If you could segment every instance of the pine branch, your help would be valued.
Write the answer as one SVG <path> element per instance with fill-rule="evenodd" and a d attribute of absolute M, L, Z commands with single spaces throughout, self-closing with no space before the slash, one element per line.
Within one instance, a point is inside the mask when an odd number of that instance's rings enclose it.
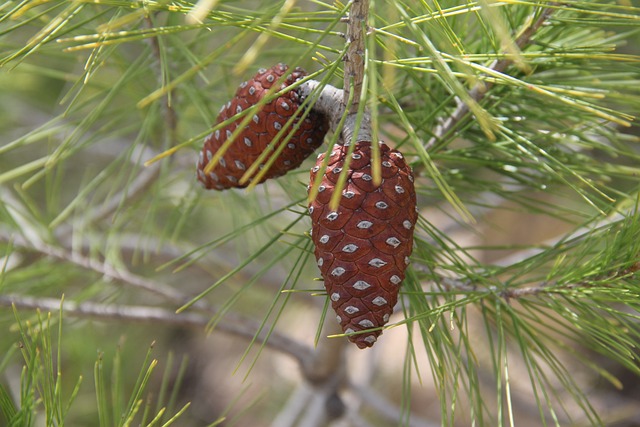
<path fill-rule="evenodd" d="M 457 127 L 461 120 L 465 118 L 470 110 L 467 104 L 460 102 L 456 108 L 447 119 L 446 119 L 433 130 L 433 135 L 425 145 L 425 150 L 430 150 L 447 135 Z M 531 41 L 531 39 L 535 34 L 549 19 L 556 9 L 556 3 L 550 3 L 548 7 L 544 9 L 537 19 L 522 32 L 515 41 L 515 45 L 522 51 Z M 495 83 L 491 81 L 483 81 L 477 83 L 468 93 L 469 97 L 474 101 L 478 102 L 483 99 Z M 513 64 L 513 59 L 505 58 L 506 59 L 496 60 L 488 67 L 497 73 L 503 73 L 509 65 Z"/>
<path fill-rule="evenodd" d="M 358 141 L 372 141 L 371 117 L 370 113 L 365 107 L 359 115 L 360 105 L 363 95 L 363 85 L 366 73 L 365 66 L 365 39 L 368 29 L 369 0 L 353 0 L 349 14 L 344 20 L 347 24 L 346 42 L 347 47 L 343 57 L 344 67 L 343 89 L 338 89 L 330 85 L 313 80 L 306 81 L 297 90 L 303 98 L 311 97 L 315 91 L 320 91 L 313 105 L 314 111 L 324 114 L 327 118 L 333 132 L 340 131 L 340 144 L 349 144 L 352 140 L 358 125 L 357 136 Z M 337 127 L 344 115 L 345 117 L 341 130 Z"/>
<path fill-rule="evenodd" d="M 624 279 L 633 279 L 640 270 L 640 260 L 622 267 L 610 269 L 601 273 L 589 276 L 587 280 L 559 283 L 554 280 L 548 280 L 526 286 L 515 287 L 492 279 L 490 289 L 486 283 L 469 278 L 457 278 L 440 275 L 436 280 L 438 284 L 451 291 L 466 293 L 486 292 L 498 295 L 505 300 L 516 299 L 531 296 L 550 294 L 562 294 L 570 291 L 593 288 L 605 288 L 610 286 L 603 282 Z M 524 264 L 526 260 L 545 253 L 551 250 L 555 247 L 566 246 L 571 242 L 585 242 L 585 246 L 589 244 L 586 239 L 596 230 L 602 230 L 620 228 L 625 229 L 625 216 L 621 214 L 615 214 L 605 220 L 592 224 L 588 227 L 581 227 L 569 234 L 565 233 L 555 238 L 548 240 L 540 245 L 550 249 L 531 249 L 515 252 L 503 259 L 496 261 L 493 265 L 507 268 L 519 264 Z M 633 249 L 629 248 L 630 252 L 628 256 L 632 258 L 639 254 L 633 253 Z M 629 212 L 630 217 L 636 213 Z"/>
<path fill-rule="evenodd" d="M 596 275 L 589 280 L 575 283 L 563 284 L 559 284 L 553 281 L 547 283 L 547 281 L 528 286 L 515 288 L 504 285 L 499 288 L 492 287 L 490 290 L 485 285 L 474 284 L 472 280 L 447 277 L 441 277 L 436 281 L 446 289 L 453 292 L 472 293 L 486 293 L 495 294 L 507 301 L 532 296 L 555 294 L 564 294 L 568 291 L 584 289 L 610 287 L 610 285 L 604 284 L 594 285 L 593 282 L 597 282 L 609 280 L 614 280 L 622 278 L 633 278 L 640 269 L 640 261 L 631 266 L 618 271 L 607 272 L 606 274 Z"/>
<path fill-rule="evenodd" d="M 90 318 L 98 320 L 110 320 L 168 325 L 177 327 L 194 328 L 201 331 L 208 326 L 210 320 L 209 316 L 195 313 L 179 313 L 155 307 L 123 305 L 112 305 L 90 302 L 78 302 L 63 301 L 62 308 L 65 315 L 81 318 Z M 259 323 L 239 315 L 228 314 L 226 322 L 220 322 L 216 330 L 248 340 L 255 339 L 259 342 L 276 351 L 289 355 L 301 363 L 308 361 L 313 353 L 312 349 L 284 335 L 274 332 L 266 339 L 268 331 L 264 330 L 256 336 L 260 326 Z M 17 295 L 0 295 L 0 306 L 9 307 L 13 306 L 21 310 L 40 310 L 46 312 L 55 312 L 60 310 L 61 303 L 58 299 Z"/>
<path fill-rule="evenodd" d="M 324 85 L 316 80 L 310 79 L 305 82 L 298 88 L 298 92 L 302 98 L 308 98 L 314 95 L 316 91 L 320 91 L 313 105 L 313 110 L 327 117 L 330 127 L 333 132 L 337 132 L 337 126 L 344 112 L 345 107 L 343 102 L 344 96 L 344 91 L 328 84 Z"/>
<path fill-rule="evenodd" d="M 87 257 L 80 253 L 62 248 L 56 247 L 40 241 L 33 241 L 28 242 L 20 236 L 13 236 L 0 233 L 0 241 L 6 243 L 10 243 L 17 249 L 31 251 L 35 251 L 49 257 L 67 262 L 97 273 L 107 278 L 112 279 L 142 291 L 151 293 L 160 296 L 173 303 L 179 305 L 183 304 L 190 300 L 189 297 L 169 286 L 132 273 L 122 268 L 117 268 L 105 261 L 101 262 Z M 203 301 L 195 305 L 199 309 L 208 312 L 214 312 L 215 310 Z"/>
<path fill-rule="evenodd" d="M 76 252 L 72 252 L 43 243 L 37 243 L 27 244 L 20 236 L 11 238 L 0 233 L 0 241 L 9 242 L 17 249 L 30 250 L 35 250 L 47 256 L 69 262 L 93 271 L 137 289 L 161 296 L 173 303 L 181 305 L 192 299 L 169 286 L 131 273 L 121 268 L 116 268 L 105 262 L 97 262 Z M 293 348 L 294 341 L 275 331 L 271 332 L 269 340 L 265 340 L 269 328 L 262 327 L 259 323 L 227 311 L 225 315 L 225 321 L 218 323 L 224 331 L 231 332 L 236 331 L 241 337 L 253 339 L 257 331 L 261 331 L 256 339 L 275 348 L 281 346 L 285 346 L 279 350 L 286 353 L 288 348 Z M 194 326 L 200 325 L 205 317 L 173 317 L 179 315 L 159 308 L 157 312 L 150 311 L 151 320 L 163 313 L 172 313 L 166 321 L 187 322 Z M 193 304 L 193 307 L 207 314 L 207 321 L 202 325 L 207 326 L 211 316 L 219 315 L 219 310 L 208 304 L 202 299 Z M 110 317 L 116 316 L 119 311 L 118 307 L 108 309 L 101 305 L 88 305 L 87 311 L 99 315 L 101 311 L 97 309 L 92 311 L 90 307 L 104 308 L 106 314 L 114 312 Z M 298 357 L 303 353 L 296 351 L 293 355 L 302 363 L 308 364 L 312 359 L 308 357 Z M 144 318 L 144 311 L 139 310 L 130 316 L 141 320 Z M 121 319 L 126 319 L 126 308 Z M 312 353 L 309 349 L 307 356 Z M 50 304 L 51 300 L 44 304 Z M 28 308 L 27 302 L 24 307 Z M 199 319 L 197 323 L 194 319 Z"/>

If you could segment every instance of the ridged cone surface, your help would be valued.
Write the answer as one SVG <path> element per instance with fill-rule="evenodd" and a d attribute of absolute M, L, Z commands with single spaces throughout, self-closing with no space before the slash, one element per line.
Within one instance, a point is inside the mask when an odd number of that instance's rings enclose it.
<path fill-rule="evenodd" d="M 349 146 L 336 146 L 331 153 L 327 168 L 322 178 L 317 198 L 308 206 L 312 222 L 312 239 L 315 245 L 315 256 L 323 278 L 326 290 L 343 331 L 349 333 L 383 326 L 387 323 L 397 301 L 399 291 L 412 252 L 414 227 L 417 220 L 416 197 L 411 169 L 406 163 L 401 153 L 380 143 L 382 179 L 381 186 L 375 187 L 372 177 L 371 142 L 357 142 L 349 166 L 348 178 L 337 211 L 332 211 L 328 205 L 348 154 Z M 367 333 L 352 335 L 348 338 L 360 348 L 371 347 L 382 332 L 378 330 Z M 310 187 L 314 183 L 325 157 L 324 153 L 318 156 L 316 165 L 311 171 Z"/>
<path fill-rule="evenodd" d="M 274 142 L 273 147 L 278 147 L 280 142 L 286 138 L 287 131 L 279 141 L 274 141 L 276 135 L 300 107 L 302 101 L 296 91 L 292 90 L 264 105 L 251 119 L 224 154 L 211 172 L 205 174 L 205 168 L 215 153 L 233 133 L 245 117 L 243 117 L 212 133 L 206 137 L 197 164 L 197 178 L 208 189 L 220 190 L 246 187 L 250 182 L 239 185 L 239 180 L 270 143 Z M 260 182 L 283 175 L 296 168 L 313 152 L 321 145 L 328 129 L 328 125 L 324 116 L 312 111 L 287 143 L 283 150 Z M 232 100 L 222 107 L 215 123 L 218 124 L 258 103 L 278 79 L 287 73 L 288 67 L 282 63 L 267 70 L 262 69 L 251 79 L 241 84 Z M 281 84 L 279 90 L 284 89 L 306 75 L 305 71 L 297 67 Z M 288 129 L 291 131 L 300 120 L 302 112 L 294 120 Z"/>

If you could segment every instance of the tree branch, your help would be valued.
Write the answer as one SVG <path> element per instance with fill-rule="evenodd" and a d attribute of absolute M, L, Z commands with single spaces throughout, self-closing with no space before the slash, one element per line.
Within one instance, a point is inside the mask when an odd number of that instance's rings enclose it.
<path fill-rule="evenodd" d="M 0 232 L 0 241 L 11 242 L 15 248 L 30 251 L 36 251 L 49 257 L 64 261 L 95 272 L 100 274 L 107 278 L 115 280 L 141 290 L 155 294 L 162 297 L 167 300 L 178 305 L 182 305 L 191 300 L 191 297 L 185 295 L 171 287 L 145 278 L 132 273 L 122 268 L 116 268 L 105 261 L 101 262 L 85 256 L 78 252 L 74 252 L 63 248 L 55 247 L 41 241 L 35 241 L 27 242 L 20 236 L 13 236 L 13 239 Z M 209 312 L 215 311 L 203 301 L 198 304 L 193 305 L 201 310 Z"/>
<path fill-rule="evenodd" d="M 81 318 L 90 318 L 102 320 L 131 321 L 143 323 L 161 324 L 191 328 L 195 328 L 201 330 L 207 326 L 210 320 L 208 316 L 196 313 L 183 313 L 177 314 L 172 311 L 155 307 L 141 306 L 111 305 L 89 302 L 78 303 L 70 301 L 63 301 L 62 308 L 65 315 Z M 256 340 L 272 349 L 292 356 L 301 364 L 310 358 L 312 349 L 278 333 L 272 333 L 267 339 L 268 327 L 262 329 Z M 14 306 L 18 309 L 37 309 L 49 312 L 60 311 L 61 301 L 53 298 L 39 298 L 17 295 L 0 295 L 0 306 L 9 307 Z M 218 323 L 215 330 L 241 337 L 247 340 L 252 340 L 261 324 L 237 315 L 231 315 L 232 321 Z"/>
<path fill-rule="evenodd" d="M 314 80 L 310 80 L 302 84 L 298 89 L 298 93 L 304 98 L 319 90 L 321 91 L 312 107 L 316 111 L 325 115 L 329 120 L 332 131 L 336 133 L 338 124 L 346 113 L 346 117 L 341 132 L 341 144 L 350 144 L 356 131 L 357 122 L 360 121 L 357 133 L 357 141 L 372 141 L 371 119 L 370 114 L 365 107 L 360 118 L 358 112 L 362 95 L 365 72 L 365 41 L 368 25 L 369 0 L 352 0 L 349 16 L 344 20 L 348 23 L 346 37 L 347 47 L 344 56 L 344 68 L 343 91 L 330 85 L 325 85 L 320 89 L 320 83 Z"/>
<path fill-rule="evenodd" d="M 143 291 L 152 293 L 180 306 L 193 299 L 165 284 L 141 277 L 123 269 L 117 269 L 108 263 L 95 261 L 79 253 L 57 248 L 41 242 L 33 242 L 30 246 L 21 236 L 16 236 L 12 239 L 0 233 L 0 241 L 11 242 L 14 248 L 25 250 L 34 250 L 47 256 L 77 265 L 81 267 L 101 274 L 109 278 Z M 244 338 L 253 339 L 257 330 L 261 331 L 257 338 L 258 342 L 264 342 L 270 347 L 279 348 L 281 352 L 290 354 L 298 360 L 301 366 L 311 360 L 312 350 L 277 331 L 272 331 L 268 341 L 267 338 L 270 328 L 257 322 L 234 313 L 227 312 L 224 316 L 225 322 L 219 322 L 215 327 L 229 333 L 234 333 Z M 219 308 L 207 304 L 204 300 L 199 300 L 192 306 L 205 314 L 200 317 L 165 317 L 166 322 L 188 323 L 192 326 L 199 326 L 206 325 L 212 316 L 219 314 Z M 98 316 L 102 313 L 108 318 L 129 319 L 125 314 L 118 312 L 119 308 L 87 303 L 87 313 Z M 155 315 L 169 313 L 176 314 L 160 308 L 157 312 L 149 311 L 151 308 L 146 307 L 147 312 L 136 311 L 131 320 L 144 318 L 144 313 L 148 313 L 153 321 Z M 33 303 L 42 300 L 28 297 L 13 297 L 25 300 L 25 308 L 29 308 L 28 302 Z M 59 307 L 59 301 L 43 299 L 46 301 L 56 301 L 57 310 Z M 83 314 L 77 309 L 71 314 Z M 204 324 L 200 319 L 205 319 Z"/>
<path fill-rule="evenodd" d="M 467 104 L 460 102 L 451 115 L 434 129 L 433 135 L 425 145 L 426 151 L 434 147 L 445 135 L 449 134 L 470 111 Z M 545 8 L 535 22 L 527 27 L 516 40 L 515 44 L 521 50 L 529 44 L 533 35 L 538 31 L 550 17 L 555 10 L 556 3 L 550 3 L 549 7 Z M 467 93 L 472 100 L 478 102 L 483 99 L 489 90 L 494 86 L 494 82 L 479 82 Z M 511 59 L 501 59 L 493 62 L 490 67 L 493 70 L 501 73 L 514 61 Z"/>
<path fill-rule="evenodd" d="M 465 293 L 476 292 L 492 292 L 506 300 L 515 299 L 531 296 L 546 294 L 560 293 L 568 290 L 593 287 L 592 283 L 585 281 L 566 284 L 560 286 L 555 282 L 541 282 L 530 286 L 518 287 L 487 288 L 486 286 L 480 286 L 467 279 L 444 277 L 440 277 L 437 281 L 438 284 L 448 289 Z M 640 260 L 628 268 L 621 270 L 593 276 L 592 281 L 600 281 L 608 279 L 613 279 L 633 275 L 640 271 Z"/>

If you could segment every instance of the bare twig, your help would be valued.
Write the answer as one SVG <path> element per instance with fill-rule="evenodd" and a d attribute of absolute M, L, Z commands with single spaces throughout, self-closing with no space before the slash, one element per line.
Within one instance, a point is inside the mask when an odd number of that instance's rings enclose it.
<path fill-rule="evenodd" d="M 171 302 L 180 306 L 191 300 L 191 297 L 184 294 L 165 284 L 142 277 L 123 269 L 118 269 L 105 262 L 99 262 L 86 257 L 82 254 L 55 247 L 42 242 L 33 242 L 29 244 L 20 236 L 9 237 L 0 232 L 0 241 L 11 242 L 14 248 L 35 251 L 50 257 L 62 260 L 96 272 L 131 287 L 158 295 Z M 217 324 L 216 328 L 229 333 L 235 333 L 244 338 L 253 339 L 257 330 L 261 331 L 257 338 L 258 342 L 267 342 L 267 335 L 270 328 L 257 322 L 234 313 L 227 312 L 224 316 L 224 321 Z M 279 347 L 281 352 L 290 354 L 297 359 L 301 365 L 311 359 L 312 350 L 277 331 L 272 331 L 267 344 L 274 348 Z M 207 304 L 204 300 L 200 300 L 192 306 L 207 315 L 201 318 L 206 319 L 205 326 L 212 316 L 219 314 L 219 308 Z M 172 317 L 171 319 L 180 322 L 184 319 L 201 319 L 193 318 Z M 93 314 L 99 315 L 100 311 L 93 310 Z M 160 314 L 165 309 L 158 309 Z M 118 307 L 110 309 L 118 311 Z"/>
<path fill-rule="evenodd" d="M 75 317 L 106 320 L 129 321 L 194 328 L 201 330 L 209 324 L 209 317 L 198 313 L 183 313 L 177 314 L 172 311 L 155 307 L 141 306 L 111 305 L 89 302 L 78 303 L 70 301 L 63 301 L 62 306 L 64 314 Z M 290 355 L 300 362 L 309 359 L 312 349 L 280 334 L 272 333 L 267 341 L 266 329 L 263 329 L 264 334 L 259 334 L 257 341 L 264 344 L 274 350 Z M 0 306 L 9 307 L 14 306 L 18 309 L 38 309 L 43 311 L 54 312 L 58 311 L 61 306 L 61 301 L 53 298 L 40 298 L 18 295 L 0 295 Z M 220 322 L 215 330 L 244 338 L 252 341 L 260 324 L 233 314 L 233 321 Z"/>
<path fill-rule="evenodd" d="M 105 261 L 101 262 L 85 256 L 81 253 L 70 251 L 66 249 L 50 245 L 41 241 L 32 241 L 28 243 L 20 236 L 9 237 L 0 232 L 0 241 L 10 242 L 11 241 L 14 247 L 22 250 L 35 251 L 47 256 L 77 265 L 100 274 L 107 278 L 112 279 L 144 291 L 158 295 L 175 304 L 182 305 L 191 300 L 191 297 L 185 295 L 171 287 L 145 278 L 132 273 L 122 268 L 116 268 Z M 197 308 L 209 312 L 215 311 L 205 303 L 201 302 L 200 304 L 196 304 Z"/>
<path fill-rule="evenodd" d="M 460 102 L 451 115 L 434 129 L 433 135 L 425 145 L 426 150 L 433 148 L 445 135 L 449 134 L 470 111 L 469 106 L 464 103 Z M 555 3 L 550 3 L 548 8 L 544 9 L 535 22 L 530 25 L 520 34 L 515 43 L 519 49 L 522 49 L 530 43 L 532 37 L 544 24 L 550 17 L 555 10 Z M 484 98 L 484 97 L 494 84 L 493 82 L 480 82 L 473 87 L 468 93 L 470 98 L 477 102 Z M 502 73 L 513 61 L 512 59 L 501 59 L 493 62 L 489 67 L 493 70 Z"/>

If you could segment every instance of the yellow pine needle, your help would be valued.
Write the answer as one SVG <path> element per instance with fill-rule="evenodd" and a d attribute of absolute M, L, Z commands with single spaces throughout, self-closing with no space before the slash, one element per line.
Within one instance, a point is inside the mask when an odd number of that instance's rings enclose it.
<path fill-rule="evenodd" d="M 147 167 L 151 166 L 152 164 L 156 162 L 172 155 L 180 149 L 184 147 L 187 144 L 180 144 L 164 151 L 163 152 L 144 162 L 144 166 Z"/>
<path fill-rule="evenodd" d="M 199 0 L 198 2 L 188 14 L 186 18 L 187 23 L 194 24 L 201 24 L 209 13 L 216 7 L 220 0 Z"/>
<path fill-rule="evenodd" d="M 258 168 L 262 161 L 268 157 L 268 160 L 264 163 L 264 167 L 258 171 L 257 175 L 253 178 L 247 188 L 247 191 L 252 191 L 262 180 L 269 171 L 295 133 L 299 129 L 303 119 L 300 120 L 286 136 L 282 138 L 289 129 L 293 123 L 295 116 L 292 116 L 285 124 L 282 128 L 276 135 L 272 141 L 240 179 L 241 184 L 247 181 Z"/>
<path fill-rule="evenodd" d="M 621 117 L 615 116 L 585 103 L 560 95 L 549 89 L 545 89 L 541 86 L 526 82 L 484 66 L 455 57 L 449 55 L 443 54 L 444 56 L 457 62 L 465 63 L 471 67 L 498 79 L 503 82 L 507 82 L 512 84 L 551 98 L 584 111 L 588 112 L 606 120 L 611 121 L 620 125 L 627 127 L 631 126 L 630 120 L 633 120 L 633 116 L 620 113 Z M 565 90 L 563 88 L 557 91 L 560 92 Z M 479 118 L 474 110 L 471 111 Z M 468 104 L 469 108 L 472 109 L 472 105 Z M 471 99 L 467 94 L 467 98 Z"/>
<path fill-rule="evenodd" d="M 331 211 L 336 211 L 339 209 L 340 201 L 342 197 L 342 190 L 345 188 L 348 175 L 349 175 L 349 169 L 352 158 L 350 157 L 355 150 L 356 142 L 352 142 L 348 147 L 347 154 L 345 157 L 344 163 L 337 182 L 334 188 L 334 190 L 329 203 L 329 207 Z"/>
<path fill-rule="evenodd" d="M 356 143 L 358 140 L 358 135 L 364 115 L 365 102 L 364 101 L 365 91 L 364 89 L 360 95 L 361 100 L 359 104 L 356 119 L 354 126 L 354 131 L 347 152 L 343 166 L 329 203 L 329 206 L 332 211 L 336 211 L 339 207 L 340 202 L 342 195 L 342 191 L 346 185 L 347 178 L 349 173 L 349 168 L 351 161 L 351 154 L 354 152 Z M 355 93 L 353 81 L 351 81 L 352 86 L 349 92 L 349 98 L 347 101 L 348 108 L 345 109 L 345 118 L 349 113 L 350 109 Z M 362 88 L 366 88 L 366 81 L 363 80 Z M 366 74 L 364 76 L 366 80 Z"/>
<path fill-rule="evenodd" d="M 440 73 L 438 73 L 451 89 L 452 93 L 457 96 L 461 101 L 467 105 L 470 111 L 475 117 L 481 129 L 489 140 L 494 141 L 495 137 L 494 131 L 497 125 L 492 116 L 470 96 L 465 87 L 455 78 L 455 74 L 451 69 L 445 59 L 445 54 L 437 49 L 427 35 L 419 31 L 404 10 L 399 10 L 408 26 L 417 35 L 421 38 L 424 46 L 429 53 L 433 61 L 433 67 Z"/>
<path fill-rule="evenodd" d="M 319 63 L 324 68 L 329 68 L 332 62 L 321 52 L 316 50 L 315 55 L 317 56 L 312 56 L 312 60 Z"/>
<path fill-rule="evenodd" d="M 558 95 L 534 85 L 528 85 L 527 87 L 534 92 L 550 96 L 568 105 L 570 105 L 582 110 L 593 114 L 601 118 L 626 127 L 630 127 L 632 123 L 624 119 L 613 115 L 588 105 L 578 102 L 575 100 Z M 622 116 L 631 120 L 633 117 L 629 115 L 624 115 Z"/>
<path fill-rule="evenodd" d="M 30 10 L 39 6 L 50 2 L 50 0 L 37 0 L 35 1 L 29 1 L 23 2 L 23 4 L 18 6 L 17 9 L 13 9 L 16 11 L 11 13 L 11 19 L 14 20 L 20 19 L 22 16 Z"/>
<path fill-rule="evenodd" d="M 505 52 L 510 55 L 513 62 L 520 70 L 527 74 L 531 72 L 531 69 L 525 60 L 513 37 L 511 35 L 504 21 L 504 17 L 495 6 L 497 2 L 493 0 L 479 0 L 479 2 L 482 6 L 480 13 L 485 16 L 486 21 L 490 23 L 501 42 L 502 47 Z M 523 31 L 530 27 L 530 22 L 521 27 Z M 532 22 L 532 15 L 528 19 Z"/>
<path fill-rule="evenodd" d="M 166 35 L 184 31 L 188 29 L 199 28 L 199 26 L 175 26 L 171 27 L 157 27 L 150 29 L 132 31 L 124 30 L 120 31 L 102 32 L 95 34 L 78 36 L 67 38 L 58 39 L 55 41 L 59 43 L 80 42 L 96 40 L 94 42 L 90 42 L 83 44 L 68 47 L 63 49 L 64 52 L 72 52 L 81 50 L 90 49 L 104 45 L 108 45 L 119 44 L 138 41 L 145 38 L 153 38 L 162 35 Z"/>
<path fill-rule="evenodd" d="M 443 177 L 429 155 L 413 127 L 404 113 L 397 114 L 405 130 L 409 135 L 410 139 L 414 141 L 414 146 L 417 150 L 417 154 L 429 175 L 445 198 L 454 208 L 458 212 L 465 222 L 474 223 L 475 219 Z M 383 86 L 384 89 L 390 102 L 398 112 L 402 112 L 402 108 L 399 104 L 393 93 L 390 89 Z"/>
<path fill-rule="evenodd" d="M 201 138 L 199 135 L 198 137 L 192 138 L 186 141 L 168 149 L 148 160 L 144 162 L 144 166 L 147 167 L 160 160 L 174 154 L 176 152 L 181 149 L 191 145 L 197 140 Z M 236 120 L 241 117 L 245 114 L 249 114 L 253 109 L 247 109 L 241 113 L 234 116 L 218 124 L 206 133 L 202 135 L 202 137 L 222 128 L 228 124 Z"/>
<path fill-rule="evenodd" d="M 362 334 L 368 333 L 372 331 L 376 331 L 389 329 L 394 327 L 398 325 L 393 324 L 395 325 L 386 325 L 381 327 L 369 328 L 364 330 L 352 332 L 350 333 L 345 333 L 333 334 L 327 335 L 327 338 L 341 338 L 355 336 Z"/>
<path fill-rule="evenodd" d="M 319 169 L 316 174 L 316 177 L 309 191 L 307 201 L 310 205 L 316 198 L 319 191 L 318 190 L 330 159 L 330 154 L 336 144 L 338 137 L 339 133 L 337 131 L 334 136 L 328 145 L 328 149 L 325 153 L 325 156 L 321 165 Z M 344 124 L 344 119 L 340 121 Z"/>
<path fill-rule="evenodd" d="M 309 295 L 313 297 L 325 297 L 327 296 L 326 291 L 319 291 L 317 292 L 311 292 Z"/>
<path fill-rule="evenodd" d="M 141 109 L 145 108 L 152 103 L 160 99 L 179 85 L 184 82 L 190 79 L 196 74 L 204 70 L 206 66 L 225 54 L 240 40 L 244 37 L 249 30 L 245 29 L 227 42 L 222 45 L 209 54 L 207 57 L 200 61 L 175 79 L 159 88 L 138 102 L 136 106 Z"/>
<path fill-rule="evenodd" d="M 287 73 L 285 73 L 275 81 L 260 101 L 253 107 L 260 111 L 264 105 L 292 89 L 288 87 L 278 93 L 280 85 L 287 77 Z M 256 171 L 259 167 L 260 163 L 270 155 L 269 150 L 276 151 L 272 141 L 267 147 L 245 172 L 239 181 L 240 185 L 246 183 Z M 253 179 L 248 189 L 253 189 L 258 182 L 267 172 L 269 169 L 266 164 L 262 171 L 260 171 L 257 177 Z M 288 120 L 280 131 L 276 134 L 275 141 L 277 141 L 291 125 L 292 121 Z M 245 127 L 248 122 L 248 120 L 240 125 L 236 131 L 241 130 Z M 272 165 L 276 158 L 271 159 L 269 164 Z M 284 149 L 284 145 L 278 150 L 278 153 Z M 291 136 L 287 140 L 283 140 L 285 144 L 289 140 Z"/>
<path fill-rule="evenodd" d="M 80 5 L 78 9 L 70 8 L 61 13 L 50 21 L 48 25 L 43 28 L 43 29 L 33 36 L 27 41 L 26 46 L 35 46 L 54 34 L 57 30 L 63 27 L 65 23 L 73 16 L 77 13 L 81 7 Z"/>
<path fill-rule="evenodd" d="M 234 74 L 238 75 L 243 73 L 255 60 L 262 50 L 264 46 L 270 38 L 269 31 L 266 31 L 261 33 L 251 47 L 246 52 L 233 69 Z M 286 0 L 278 14 L 274 17 L 269 26 L 268 30 L 272 31 L 280 26 L 284 18 L 290 11 L 296 3 L 296 0 Z"/>
<path fill-rule="evenodd" d="M 377 187 L 381 185 L 382 181 L 381 161 L 380 146 L 378 143 L 377 133 L 378 132 L 374 131 L 371 143 L 372 153 L 372 161 L 371 159 L 373 184 Z"/>
<path fill-rule="evenodd" d="M 436 11 L 435 11 L 415 17 L 411 17 L 411 23 L 418 24 L 422 24 L 429 21 L 434 20 L 447 19 L 445 18 L 463 14 L 467 14 L 478 11 L 482 8 L 476 2 L 470 2 L 466 4 L 443 9 L 440 8 Z M 399 21 L 394 13 L 391 18 L 386 20 L 395 23 L 381 27 L 382 30 L 388 30 L 401 28 L 407 26 L 406 21 Z M 387 12 L 391 14 L 392 10 Z"/>
<path fill-rule="evenodd" d="M 558 87 L 554 87 L 545 85 L 539 85 L 538 87 L 547 91 L 571 96 L 587 98 L 598 99 L 606 99 L 606 93 L 596 92 L 589 92 L 581 90 Z"/>
<path fill-rule="evenodd" d="M 371 100 L 370 104 L 371 126 L 372 136 L 371 134 L 372 156 L 371 164 L 372 166 L 372 181 L 375 186 L 380 186 L 382 182 L 381 155 L 380 151 L 378 126 L 379 126 L 377 102 L 378 102 L 378 91 L 376 67 L 376 62 L 371 60 L 371 55 L 375 55 L 374 37 L 368 37 L 367 44 L 367 48 L 365 52 L 365 74 L 363 82 L 363 98 L 366 93 L 370 93 L 369 98 Z"/>
<path fill-rule="evenodd" d="M 99 33 L 113 33 L 115 29 L 134 23 L 145 17 L 147 11 L 143 9 L 139 9 L 133 12 L 96 27 L 96 31 Z"/>
<path fill-rule="evenodd" d="M 88 43 L 82 45 L 70 47 L 63 49 L 63 52 L 69 53 L 87 49 L 95 49 L 100 47 L 105 46 L 121 43 L 124 41 L 121 39 L 113 39 L 109 40 L 105 40 L 96 42 Z"/>
<path fill-rule="evenodd" d="M 21 55 L 28 55 L 36 51 L 41 45 L 54 38 L 57 32 L 64 29 L 65 25 L 73 19 L 84 8 L 84 4 L 77 4 L 73 3 L 55 17 L 44 27 L 28 40 L 25 44 L 23 48 L 0 60 L 0 67 Z"/>

